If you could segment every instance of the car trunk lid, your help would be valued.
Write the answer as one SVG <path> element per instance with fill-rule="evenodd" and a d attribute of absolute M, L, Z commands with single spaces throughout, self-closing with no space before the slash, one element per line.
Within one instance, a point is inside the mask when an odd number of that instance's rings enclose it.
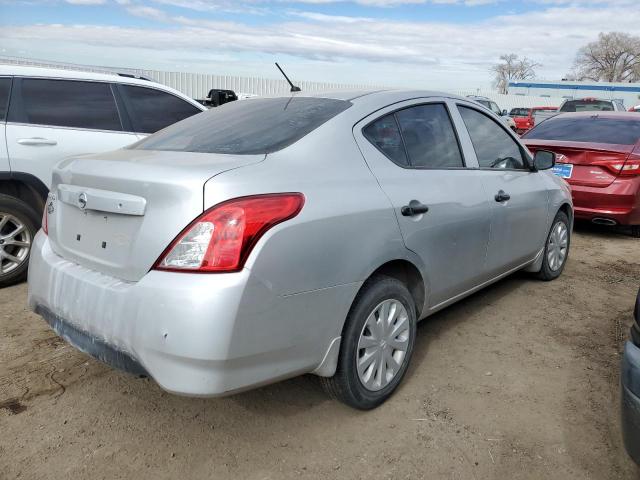
<path fill-rule="evenodd" d="M 138 281 L 147 273 L 164 250 L 180 231 L 204 210 L 203 203 L 204 184 L 211 178 L 223 172 L 263 161 L 264 155 L 233 155 L 135 150 L 119 150 L 114 152 L 66 160 L 55 169 L 48 210 L 49 239 L 53 250 L 62 257 L 96 271 L 127 281 Z"/>
<path fill-rule="evenodd" d="M 617 164 L 624 163 L 633 150 L 634 145 L 625 145 L 603 144 L 561 141 L 537 140 L 530 139 L 525 141 L 528 148 L 533 152 L 540 149 L 549 150 L 563 156 L 557 159 L 557 163 L 573 164 L 571 176 L 566 179 L 568 183 L 575 185 L 604 188 L 610 185 L 618 176 L 607 164 Z"/>

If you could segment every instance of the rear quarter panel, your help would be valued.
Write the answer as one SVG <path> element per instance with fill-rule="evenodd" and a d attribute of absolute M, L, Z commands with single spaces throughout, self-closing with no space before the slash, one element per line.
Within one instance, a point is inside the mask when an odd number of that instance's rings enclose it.
<path fill-rule="evenodd" d="M 205 209 L 227 199 L 265 193 L 288 192 L 302 192 L 305 196 L 305 205 L 298 216 L 273 228 L 258 242 L 248 259 L 246 266 L 271 285 L 279 295 L 288 295 L 362 281 L 379 266 L 387 261 L 407 256 L 391 204 L 366 166 L 349 129 L 335 127 L 329 122 L 301 141 L 282 151 L 271 154 L 260 164 L 227 172 L 212 179 L 205 185 Z"/>

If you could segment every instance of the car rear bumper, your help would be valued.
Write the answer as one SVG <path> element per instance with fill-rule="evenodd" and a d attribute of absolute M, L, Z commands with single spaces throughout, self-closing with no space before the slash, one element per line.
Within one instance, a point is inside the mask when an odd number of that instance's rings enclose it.
<path fill-rule="evenodd" d="M 193 274 L 151 271 L 138 282 L 125 282 L 65 260 L 51 250 L 47 237 L 39 232 L 32 248 L 29 272 L 29 307 L 43 316 L 56 332 L 79 349 L 115 367 L 139 374 L 148 374 L 164 389 L 173 393 L 194 396 L 220 396 L 312 371 L 321 364 L 333 339 L 340 334 L 330 321 L 345 313 L 359 285 L 354 284 L 285 296 L 278 295 L 246 269 L 231 274 Z"/>
<path fill-rule="evenodd" d="M 631 342 L 627 342 L 625 346 L 621 372 L 621 410 L 623 438 L 627 451 L 636 463 L 640 464 L 640 349 Z"/>
<path fill-rule="evenodd" d="M 609 219 L 620 225 L 640 225 L 640 177 L 634 177 L 629 179 L 617 179 L 610 185 L 604 188 L 583 186 L 571 184 L 574 207 L 575 217 L 579 219 L 591 220 L 599 218 Z"/>

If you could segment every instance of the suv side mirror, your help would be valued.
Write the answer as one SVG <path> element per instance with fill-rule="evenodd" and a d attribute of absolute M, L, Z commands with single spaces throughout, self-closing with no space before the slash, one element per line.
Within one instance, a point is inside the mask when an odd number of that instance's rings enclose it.
<path fill-rule="evenodd" d="M 552 169 L 556 162 L 556 154 L 553 152 L 545 150 L 537 150 L 534 155 L 533 163 L 535 171 L 544 170 Z"/>
<path fill-rule="evenodd" d="M 508 111 L 505 109 L 503 110 L 502 111 L 502 116 L 506 116 L 508 115 Z"/>

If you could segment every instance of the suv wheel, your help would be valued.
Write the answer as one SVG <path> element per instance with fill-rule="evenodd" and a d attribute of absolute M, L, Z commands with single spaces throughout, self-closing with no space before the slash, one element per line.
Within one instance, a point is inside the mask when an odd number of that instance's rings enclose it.
<path fill-rule="evenodd" d="M 554 219 L 550 231 L 546 240 L 542 267 L 538 275 L 539 278 L 546 281 L 552 280 L 560 276 L 565 266 L 568 257 L 570 245 L 570 224 L 567 215 L 563 212 L 559 210 Z"/>
<path fill-rule="evenodd" d="M 632 225 L 631 228 L 631 236 L 635 238 L 640 238 L 640 225 Z"/>
<path fill-rule="evenodd" d="M 0 194 L 0 288 L 22 281 L 26 279 L 30 251 L 34 237 L 40 225 L 40 221 L 35 211 L 24 202 L 12 196 Z"/>
<path fill-rule="evenodd" d="M 392 395 L 406 373 L 413 351 L 416 333 L 416 314 L 414 301 L 406 286 L 397 279 L 385 276 L 378 276 L 369 280 L 357 297 L 347 318 L 343 332 L 338 365 L 335 376 L 328 378 L 320 378 L 325 390 L 332 396 L 352 407 L 364 410 L 375 408 Z"/>

